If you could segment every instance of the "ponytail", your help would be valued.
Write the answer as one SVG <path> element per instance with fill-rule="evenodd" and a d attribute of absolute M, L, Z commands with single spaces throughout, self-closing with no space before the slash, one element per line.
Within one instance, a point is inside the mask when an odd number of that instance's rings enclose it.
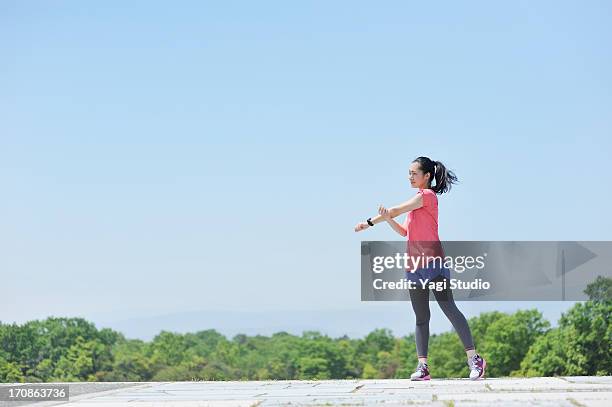
<path fill-rule="evenodd" d="M 432 160 L 427 157 L 418 157 L 412 162 L 418 162 L 422 171 L 425 173 L 430 173 L 429 186 L 436 194 L 441 194 L 450 191 L 452 184 L 457 184 L 458 179 L 453 171 L 447 169 L 442 162 Z M 430 185 L 435 178 L 435 187 Z"/>

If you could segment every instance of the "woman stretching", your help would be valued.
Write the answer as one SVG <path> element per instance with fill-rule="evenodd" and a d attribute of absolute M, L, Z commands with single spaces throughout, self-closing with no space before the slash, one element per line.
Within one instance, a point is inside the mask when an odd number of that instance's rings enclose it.
<path fill-rule="evenodd" d="M 418 157 L 410 164 L 409 177 L 411 187 L 418 188 L 417 194 L 406 202 L 388 209 L 381 205 L 376 216 L 356 225 L 355 232 L 361 231 L 385 220 L 391 228 L 408 240 L 408 249 L 417 247 L 421 249 L 424 241 L 429 252 L 441 254 L 441 245 L 438 234 L 438 204 L 436 194 L 441 194 L 450 190 L 452 184 L 457 183 L 457 177 L 439 161 L 433 161 L 427 157 Z M 484 378 L 486 362 L 476 351 L 470 329 L 464 316 L 455 304 L 448 280 L 443 291 L 433 290 L 436 301 L 457 332 L 464 346 L 467 356 L 467 363 L 470 369 L 469 378 L 473 380 Z M 418 363 L 416 370 L 411 376 L 411 380 L 430 380 L 431 376 L 427 362 L 430 312 L 429 307 L 429 289 L 417 283 L 414 288 L 409 290 L 411 303 L 416 317 L 416 325 L 415 334 Z M 414 281 L 418 278 L 425 278 L 433 282 L 444 281 L 450 279 L 450 271 L 438 262 L 436 268 L 435 261 L 433 266 L 426 265 L 412 272 L 406 271 L 407 278 Z M 392 219 L 407 211 L 406 221 L 401 225 Z M 435 185 L 431 185 L 435 179 Z"/>

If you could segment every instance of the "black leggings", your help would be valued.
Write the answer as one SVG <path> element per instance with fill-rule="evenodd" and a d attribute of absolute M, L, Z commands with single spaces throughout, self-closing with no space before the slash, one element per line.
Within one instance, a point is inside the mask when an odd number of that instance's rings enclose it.
<path fill-rule="evenodd" d="M 415 334 L 417 353 L 417 357 L 427 357 L 428 351 L 430 311 L 429 306 L 429 288 L 422 288 L 421 284 L 417 283 L 415 288 L 409 290 L 411 303 L 416 317 L 416 325 Z M 457 307 L 454 301 L 449 281 L 447 281 L 446 289 L 442 291 L 433 290 L 435 298 L 440 307 L 453 326 L 460 338 L 466 351 L 474 348 L 473 338 L 469 327 L 465 317 Z M 444 280 L 444 276 L 439 276 L 430 281 L 435 282 Z"/>

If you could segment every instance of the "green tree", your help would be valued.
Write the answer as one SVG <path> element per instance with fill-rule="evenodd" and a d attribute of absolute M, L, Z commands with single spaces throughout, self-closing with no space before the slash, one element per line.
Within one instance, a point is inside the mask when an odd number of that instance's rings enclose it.
<path fill-rule="evenodd" d="M 609 322 L 610 315 L 612 315 L 612 301 L 600 302 L 587 301 L 586 303 L 578 303 L 562 316 L 559 322 L 559 329 L 565 331 L 564 335 L 566 351 L 567 374 L 574 375 L 607 375 L 612 374 L 612 327 Z"/>
<path fill-rule="evenodd" d="M 104 345 L 94 340 L 86 341 L 83 337 L 78 337 L 75 343 L 69 348 L 67 354 L 61 357 L 57 364 L 53 373 L 54 379 L 64 381 L 96 381 L 96 374 L 95 364 L 98 357 L 104 350 Z"/>
<path fill-rule="evenodd" d="M 308 379 L 330 379 L 331 375 L 328 364 L 328 360 L 320 357 L 316 357 L 304 356 L 299 359 L 299 376 L 298 378 L 303 380 Z"/>
<path fill-rule="evenodd" d="M 25 382 L 25 379 L 19 366 L 19 365 L 13 362 L 8 362 L 7 360 L 0 356 L 0 383 L 14 383 Z"/>
<path fill-rule="evenodd" d="M 135 339 L 136 340 L 124 340 L 115 345 L 112 350 L 112 354 L 113 366 L 107 371 L 97 372 L 97 375 L 101 381 L 148 381 L 152 378 L 151 364 L 149 359 L 146 355 L 147 351 L 147 346 L 143 341 Z"/>
<path fill-rule="evenodd" d="M 366 362 L 363 367 L 362 372 L 362 379 L 374 379 L 378 378 L 379 375 L 379 371 L 373 366 L 368 362 Z"/>
<path fill-rule="evenodd" d="M 301 339 L 297 337 L 283 332 L 274 334 L 271 339 L 264 364 L 265 368 L 269 373 L 271 377 L 280 380 L 285 380 L 296 379 L 299 374 L 299 367 L 298 363 L 300 352 L 300 348 L 299 344 Z"/>
<path fill-rule="evenodd" d="M 153 340 L 150 347 L 152 365 L 161 366 L 176 366 L 184 359 L 184 355 L 187 348 L 182 334 L 165 331 L 161 331 Z"/>
<path fill-rule="evenodd" d="M 428 362 L 431 368 L 431 373 L 432 377 L 440 378 L 455 377 L 462 377 L 466 375 L 467 370 L 466 357 L 464 349 L 458 335 L 454 332 L 447 332 L 440 334 L 435 334 L 430 337 Z M 411 370 L 414 371 L 414 365 Z"/>
<path fill-rule="evenodd" d="M 417 359 L 414 333 L 407 335 L 396 340 L 396 354 L 399 361 L 399 366 L 393 378 L 408 378 L 412 374 L 417 363 Z"/>
<path fill-rule="evenodd" d="M 588 295 L 590 300 L 595 302 L 599 302 L 612 301 L 612 278 L 598 276 L 592 283 L 588 284 L 586 290 L 585 288 L 584 293 Z"/>
<path fill-rule="evenodd" d="M 32 371 L 34 377 L 38 378 L 41 382 L 45 382 L 50 380 L 53 376 L 54 364 L 51 359 L 46 358 L 40 361 Z"/>
<path fill-rule="evenodd" d="M 560 318 L 558 327 L 549 331 L 544 335 L 539 337 L 530 348 L 520 366 L 520 373 L 529 376 L 574 375 L 612 375 L 612 328 L 609 321 L 612 313 L 612 304 L 607 295 L 611 279 L 598 277 L 594 282 L 588 285 L 585 292 L 590 296 L 590 300 L 583 303 L 577 303 Z"/>
<path fill-rule="evenodd" d="M 393 352 L 396 340 L 389 329 L 376 329 L 371 332 L 362 340 L 357 343 L 355 354 L 356 354 L 356 362 L 361 366 L 365 366 L 367 362 L 372 366 L 376 366 L 379 352 Z"/>
<path fill-rule="evenodd" d="M 538 338 L 529 349 L 525 357 L 521 363 L 518 373 L 524 376 L 546 376 L 563 375 L 566 371 L 566 354 L 567 352 L 564 335 L 566 332 L 557 328 L 553 328 Z"/>
<path fill-rule="evenodd" d="M 492 377 L 506 376 L 519 369 L 521 363 L 531 346 L 536 340 L 540 336 L 546 332 L 550 325 L 548 321 L 544 320 L 540 312 L 536 310 L 520 310 L 510 315 L 505 315 L 495 320 L 488 329 L 486 334 L 480 351 L 486 359 L 494 362 L 489 365 L 487 369 L 487 374 Z"/>

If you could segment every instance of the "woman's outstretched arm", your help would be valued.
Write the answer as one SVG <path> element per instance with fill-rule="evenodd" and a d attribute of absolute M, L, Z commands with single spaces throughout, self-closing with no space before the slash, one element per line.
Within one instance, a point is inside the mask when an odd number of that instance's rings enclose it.
<path fill-rule="evenodd" d="M 423 201 L 422 194 L 419 193 L 410 199 L 400 204 L 387 209 L 383 205 L 379 206 L 379 215 L 372 217 L 370 221 L 375 224 L 385 221 L 387 221 L 392 228 L 399 234 L 405 237 L 407 233 L 405 228 L 394 220 L 393 218 L 409 211 L 422 207 Z M 370 226 L 364 222 L 360 222 L 355 228 L 356 232 L 367 229 Z"/>

